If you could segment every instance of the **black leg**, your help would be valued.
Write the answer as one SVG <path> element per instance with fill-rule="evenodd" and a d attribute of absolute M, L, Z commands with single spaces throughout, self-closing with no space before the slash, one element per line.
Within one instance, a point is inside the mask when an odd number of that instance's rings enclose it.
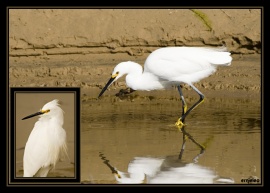
<path fill-rule="evenodd" d="M 182 103 L 182 116 L 186 113 L 187 109 L 187 105 L 184 98 L 182 90 L 180 85 L 178 85 L 177 88 L 178 88 L 178 92 L 179 92 Z M 179 154 L 178 159 L 182 159 L 183 154 L 185 149 L 185 145 L 188 138 L 184 132 L 182 132 L 183 134 L 183 141 L 180 153 Z M 184 123 L 184 121 L 186 120 L 182 120 L 183 125 Z M 184 129 L 184 126 L 183 127 Z"/>
<path fill-rule="evenodd" d="M 183 123 L 187 115 L 200 104 L 204 101 L 204 96 L 194 85 L 190 84 L 191 87 L 198 93 L 200 97 L 198 101 L 193 105 L 183 114 L 182 115 L 175 124 L 180 130 L 183 126 L 185 124 Z M 182 94 L 182 92 L 180 86 L 178 86 L 178 89 L 181 99 L 184 98 Z M 182 99 L 183 107 L 184 108 L 187 108 L 187 106 L 184 100 L 184 103 Z M 180 92 L 179 90 L 180 87 Z M 185 104 L 185 107 L 184 106 Z"/>
<path fill-rule="evenodd" d="M 185 145 L 187 140 L 188 139 L 186 135 L 182 132 L 183 134 L 183 141 L 181 149 L 179 154 L 178 159 L 182 159 L 183 154 L 185 149 Z M 182 130 L 184 127 L 181 129 Z"/>
<path fill-rule="evenodd" d="M 180 128 L 183 134 L 183 141 L 180 153 L 179 154 L 178 159 L 182 159 L 182 158 L 184 151 L 186 142 L 188 138 L 194 143 L 201 148 L 201 150 L 200 152 L 193 160 L 196 162 L 200 156 L 204 153 L 205 149 L 205 147 L 196 141 L 190 134 L 186 132 L 185 127 L 185 126 L 184 122 L 187 115 L 187 114 L 202 102 L 204 98 L 203 94 L 195 87 L 192 85 L 194 90 L 200 95 L 200 99 L 187 111 L 187 105 L 184 98 L 182 90 L 180 85 L 177 86 L 179 92 L 182 103 L 182 115 L 180 119 L 179 119 L 181 122 L 181 126 Z"/>
<path fill-rule="evenodd" d="M 179 92 L 182 103 L 182 116 L 186 113 L 187 109 L 187 105 L 184 98 L 182 90 L 180 85 L 178 85 L 177 88 L 178 88 L 178 92 Z M 184 122 L 184 119 L 182 119 L 182 122 Z"/>
<path fill-rule="evenodd" d="M 206 149 L 201 149 L 200 153 L 196 156 L 193 158 L 194 163 L 197 163 L 199 158 L 204 154 L 205 150 Z"/>
<path fill-rule="evenodd" d="M 180 153 L 178 157 L 178 159 L 182 159 L 183 154 L 184 152 L 185 146 L 187 139 L 189 139 L 199 147 L 200 147 L 201 150 L 199 154 L 193 159 L 195 163 L 196 161 L 197 163 L 198 158 L 203 154 L 205 150 L 205 146 L 204 146 L 199 143 L 187 132 L 186 133 L 185 127 L 184 125 L 181 129 L 181 130 L 183 134 L 183 141 Z"/>

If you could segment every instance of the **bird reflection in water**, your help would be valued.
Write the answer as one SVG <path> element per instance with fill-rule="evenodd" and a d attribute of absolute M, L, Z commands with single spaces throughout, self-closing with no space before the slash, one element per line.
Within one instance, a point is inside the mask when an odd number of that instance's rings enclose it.
<path fill-rule="evenodd" d="M 215 171 L 210 168 L 202 166 L 196 163 L 185 163 L 180 160 L 175 158 L 175 156 L 161 157 L 157 158 L 151 157 L 136 157 L 128 164 L 128 168 L 127 172 L 120 171 L 113 167 L 102 153 L 100 153 L 100 157 L 113 173 L 118 184 L 230 184 L 234 183 L 234 180 L 230 178 L 226 178 L 218 176 Z"/>
<path fill-rule="evenodd" d="M 180 95 L 180 97 L 182 104 L 182 124 L 180 125 L 175 124 L 175 125 L 181 133 L 182 131 L 183 137 L 183 141 L 180 153 L 178 157 L 178 159 L 182 159 L 185 148 L 186 143 L 188 139 L 190 140 L 199 147 L 201 151 L 200 152 L 193 160 L 195 162 L 197 162 L 198 158 L 204 153 L 206 148 L 206 144 L 201 144 L 194 139 L 187 131 L 185 128 L 186 127 L 185 120 L 186 116 L 184 116 L 187 112 L 187 104 L 183 95 L 182 86 L 180 85 L 181 86 L 177 86 L 178 91 Z M 132 96 L 130 94 L 136 91 L 129 87 L 125 88 L 127 89 L 121 89 L 115 96 L 119 97 L 122 100 L 131 99 Z"/>
<path fill-rule="evenodd" d="M 230 178 L 226 178 L 218 176 L 215 171 L 210 168 L 202 166 L 198 164 L 198 159 L 204 154 L 207 143 L 211 140 L 208 140 L 202 145 L 195 140 L 185 129 L 185 123 L 183 127 L 179 128 L 183 135 L 183 141 L 181 149 L 178 157 L 173 156 L 163 157 L 135 157 L 128 165 L 127 172 L 120 171 L 115 167 L 112 166 L 106 158 L 103 153 L 99 155 L 106 165 L 110 168 L 118 184 L 230 184 L 234 183 L 234 180 Z M 186 163 L 181 160 L 185 149 L 186 141 L 189 139 L 201 149 L 199 153 L 193 158 L 193 162 L 189 163 Z M 183 114 L 185 111 L 183 107 Z"/>
<path fill-rule="evenodd" d="M 179 131 L 181 131 L 183 135 L 183 141 L 180 152 L 178 158 L 168 157 L 163 158 L 145 157 L 136 157 L 129 163 L 127 172 L 120 171 L 116 168 L 110 165 L 109 162 L 101 152 L 100 155 L 101 159 L 105 161 L 104 162 L 110 169 L 114 175 L 117 183 L 122 184 L 230 184 L 234 183 L 234 180 L 230 178 L 226 178 L 218 176 L 215 171 L 210 168 L 202 166 L 198 164 L 198 159 L 204 154 L 207 144 L 210 140 L 203 144 L 203 145 L 198 142 L 186 131 L 185 126 L 186 128 L 185 120 L 187 112 L 188 112 L 187 107 L 182 91 L 181 86 L 177 86 L 180 96 L 182 103 L 182 111 L 181 124 L 175 124 Z M 182 162 L 182 159 L 186 144 L 188 139 L 198 146 L 200 148 L 200 152 L 193 158 L 193 162 L 187 163 Z M 120 98 L 124 99 L 123 98 L 135 91 L 130 88 L 126 89 L 121 89 L 119 93 L 115 94 Z M 190 108 L 194 108 L 197 104 Z"/>

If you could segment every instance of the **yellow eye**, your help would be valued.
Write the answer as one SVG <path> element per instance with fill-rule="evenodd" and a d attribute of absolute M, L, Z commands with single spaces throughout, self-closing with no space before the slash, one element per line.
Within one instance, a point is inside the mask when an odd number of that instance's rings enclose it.
<path fill-rule="evenodd" d="M 119 72 L 118 70 L 115 74 L 111 74 L 111 76 L 114 75 L 118 75 L 119 73 Z"/>
<path fill-rule="evenodd" d="M 111 76 L 113 78 L 117 77 L 119 73 L 119 71 L 116 72 L 116 73 Z"/>
<path fill-rule="evenodd" d="M 50 112 L 49 108 L 48 110 L 41 110 L 42 113 L 46 113 Z"/>

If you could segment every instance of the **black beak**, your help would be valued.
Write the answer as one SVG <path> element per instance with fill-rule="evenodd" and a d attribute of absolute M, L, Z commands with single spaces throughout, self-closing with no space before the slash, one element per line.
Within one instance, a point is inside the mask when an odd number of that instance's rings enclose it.
<path fill-rule="evenodd" d="M 43 114 L 45 113 L 43 112 L 39 111 L 41 112 L 37 112 L 35 113 L 30 115 L 23 118 L 21 119 L 23 120 L 36 116 Z"/>
<path fill-rule="evenodd" d="M 98 97 L 98 99 L 101 95 L 102 97 L 102 95 L 111 84 L 114 80 L 116 77 L 111 77 L 105 86 L 100 93 Z"/>

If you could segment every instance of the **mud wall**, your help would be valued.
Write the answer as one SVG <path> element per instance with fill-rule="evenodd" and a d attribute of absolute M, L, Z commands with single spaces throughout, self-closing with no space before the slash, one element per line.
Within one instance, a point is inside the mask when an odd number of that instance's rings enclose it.
<path fill-rule="evenodd" d="M 9 9 L 9 54 L 11 57 L 22 56 L 34 56 L 51 55 L 105 53 L 126 53 L 130 55 L 140 55 L 151 52 L 155 47 L 168 46 L 179 46 L 188 45 L 192 46 L 209 45 L 219 45 L 226 44 L 232 53 L 250 54 L 261 52 L 261 9 Z"/>

